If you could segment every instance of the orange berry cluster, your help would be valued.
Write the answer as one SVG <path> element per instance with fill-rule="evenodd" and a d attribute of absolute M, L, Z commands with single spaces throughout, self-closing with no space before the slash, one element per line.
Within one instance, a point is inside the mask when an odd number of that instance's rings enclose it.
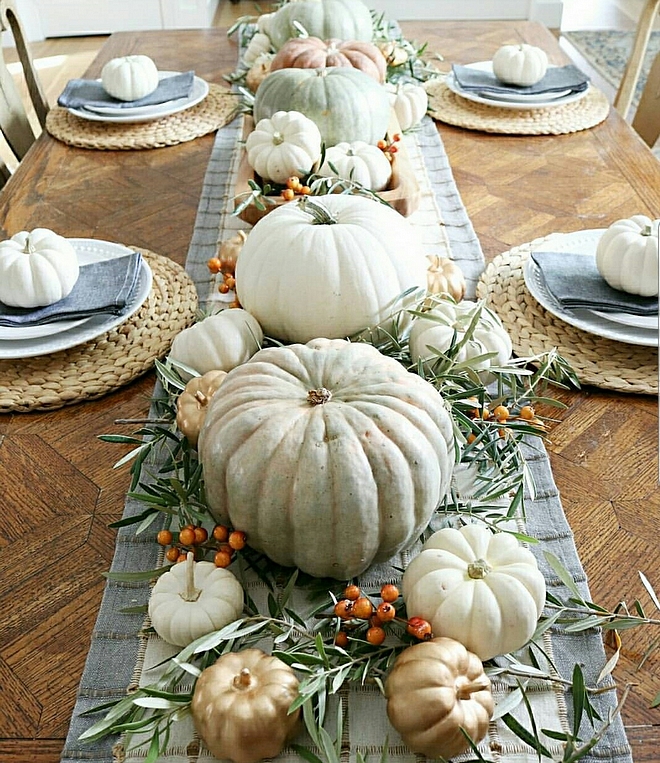
<path fill-rule="evenodd" d="M 392 162 L 394 156 L 398 151 L 397 143 L 401 141 L 401 136 L 399 133 L 395 133 L 390 141 L 383 139 L 377 142 L 377 147 L 384 152 L 389 161 Z"/>
<path fill-rule="evenodd" d="M 227 567 L 231 564 L 235 551 L 243 549 L 246 544 L 246 534 L 242 531 L 231 530 L 223 525 L 216 525 L 213 529 L 210 539 L 207 529 L 187 523 L 179 532 L 176 540 L 172 531 L 168 529 L 161 530 L 157 535 L 157 541 L 160 545 L 169 547 L 165 554 L 167 560 L 174 563 L 186 561 L 188 551 L 192 551 L 196 557 L 204 558 L 209 550 L 214 553 L 213 561 L 217 567 Z"/>
<path fill-rule="evenodd" d="M 294 199 L 296 195 L 309 195 L 311 191 L 310 187 L 302 184 L 299 178 L 295 176 L 287 178 L 286 184 L 286 188 L 282 190 L 281 195 L 285 201 L 290 201 Z"/>
<path fill-rule="evenodd" d="M 521 407 L 517 415 L 512 415 L 508 407 L 504 405 L 499 404 L 491 412 L 487 404 L 480 408 L 475 408 L 470 411 L 470 417 L 473 419 L 480 419 L 485 421 L 494 420 L 500 423 L 505 423 L 510 419 L 521 420 L 543 431 L 547 429 L 546 425 L 541 419 L 537 418 L 533 406 L 529 405 L 525 405 Z M 471 433 L 466 437 L 468 444 L 472 443 L 476 438 L 475 433 Z M 506 434 L 506 430 L 498 429 L 500 436 L 504 437 Z"/>
<path fill-rule="evenodd" d="M 351 584 L 344 589 L 342 596 L 335 605 L 333 613 L 343 621 L 357 620 L 368 621 L 369 625 L 365 635 L 366 641 L 375 646 L 381 645 L 386 637 L 385 624 L 394 620 L 406 623 L 406 630 L 408 634 L 420 640 L 427 640 L 433 637 L 430 624 L 421 618 L 415 617 L 405 620 L 398 617 L 394 604 L 400 596 L 397 586 L 390 584 L 386 584 L 381 587 L 380 592 L 381 603 L 375 606 L 369 597 L 365 596 L 357 585 Z M 341 628 L 335 636 L 335 645 L 345 648 L 348 644 L 349 640 L 347 631 Z"/>
<path fill-rule="evenodd" d="M 224 263 L 219 257 L 212 257 L 207 262 L 207 267 L 212 275 L 216 275 L 222 272 L 223 281 L 217 286 L 219 293 L 226 294 L 230 291 L 235 289 L 236 284 L 234 272 L 234 264 Z M 237 308 L 241 307 L 240 302 L 236 298 L 228 307 Z"/>

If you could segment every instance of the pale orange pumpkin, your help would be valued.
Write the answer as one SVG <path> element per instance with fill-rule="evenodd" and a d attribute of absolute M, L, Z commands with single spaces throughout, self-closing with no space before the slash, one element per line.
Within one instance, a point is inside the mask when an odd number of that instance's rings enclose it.
<path fill-rule="evenodd" d="M 466 283 L 464 275 L 461 269 L 450 259 L 436 255 L 427 255 L 430 264 L 427 272 L 428 292 L 435 294 L 440 294 L 445 293 L 450 295 L 456 302 L 460 302 L 464 298 L 466 289 Z"/>
<path fill-rule="evenodd" d="M 227 374 L 224 370 L 212 370 L 202 376 L 194 377 L 187 383 L 184 390 L 180 395 L 177 401 L 177 407 L 176 422 L 179 429 L 193 447 L 196 447 L 201 427 L 204 421 L 210 400 L 222 383 Z"/>
<path fill-rule="evenodd" d="M 307 68 L 350 67 L 358 69 L 382 83 L 385 81 L 387 65 L 386 60 L 380 49 L 372 43 L 363 41 L 343 41 L 336 39 L 322 40 L 316 37 L 293 38 L 286 42 L 271 61 L 271 71 L 288 68 Z"/>

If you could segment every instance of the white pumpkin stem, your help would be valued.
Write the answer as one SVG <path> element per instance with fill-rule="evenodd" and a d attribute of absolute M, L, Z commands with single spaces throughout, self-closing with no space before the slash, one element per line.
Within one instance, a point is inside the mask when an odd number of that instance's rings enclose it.
<path fill-rule="evenodd" d="M 645 236 L 651 236 L 653 232 L 652 230 L 652 226 L 646 224 L 642 230 L 640 235 Z"/>
<path fill-rule="evenodd" d="M 326 207 L 317 201 L 312 201 L 306 196 L 299 201 L 299 208 L 308 213 L 312 218 L 312 224 L 317 225 L 327 225 L 336 224 L 338 221 L 329 211 Z"/>
<path fill-rule="evenodd" d="M 33 246 L 32 241 L 30 235 L 28 235 L 26 239 L 25 244 L 23 249 L 23 253 L 28 254 L 33 254 L 36 250 L 37 249 Z"/>
<path fill-rule="evenodd" d="M 250 688 L 252 684 L 252 675 L 250 669 L 245 667 L 233 678 L 233 684 L 236 689 L 242 690 L 246 690 Z"/>
<path fill-rule="evenodd" d="M 284 142 L 284 138 L 280 132 L 276 130 L 273 134 L 273 138 L 272 141 L 275 146 L 280 145 Z"/>
<path fill-rule="evenodd" d="M 321 405 L 327 403 L 332 397 L 331 391 L 326 388 L 323 387 L 315 389 L 309 391 L 307 396 L 308 402 L 312 405 Z"/>
<path fill-rule="evenodd" d="M 186 567 L 185 586 L 183 593 L 180 595 L 183 600 L 189 602 L 196 601 L 199 597 L 201 591 L 195 588 L 194 579 L 195 562 L 194 561 L 194 553 L 188 551 L 185 563 Z"/>
<path fill-rule="evenodd" d="M 472 698 L 472 694 L 489 689 L 490 683 L 487 678 L 483 677 L 475 681 L 463 684 L 457 688 L 456 695 L 459 700 L 469 700 Z"/>
<path fill-rule="evenodd" d="M 247 234 L 244 229 L 240 229 L 237 233 L 237 237 L 241 239 L 241 244 L 245 242 L 247 238 Z"/>
<path fill-rule="evenodd" d="M 492 568 L 488 565 L 486 561 L 482 559 L 477 559 L 477 560 L 469 564 L 467 568 L 468 576 L 473 579 L 483 579 L 490 573 Z"/>

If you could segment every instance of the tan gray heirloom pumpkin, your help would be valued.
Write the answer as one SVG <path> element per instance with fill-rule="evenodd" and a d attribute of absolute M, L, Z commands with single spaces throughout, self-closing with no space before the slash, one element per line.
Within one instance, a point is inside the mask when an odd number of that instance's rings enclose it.
<path fill-rule="evenodd" d="M 311 342 L 261 350 L 247 362 L 230 372 L 211 402 L 199 439 L 199 456 L 203 465 L 208 505 L 215 519 L 246 531 L 250 545 L 284 566 L 295 566 L 312 575 L 347 579 L 364 571 L 371 563 L 386 560 L 416 540 L 449 487 L 454 458 L 452 422 L 439 393 L 433 386 L 369 344 L 317 338 Z"/>

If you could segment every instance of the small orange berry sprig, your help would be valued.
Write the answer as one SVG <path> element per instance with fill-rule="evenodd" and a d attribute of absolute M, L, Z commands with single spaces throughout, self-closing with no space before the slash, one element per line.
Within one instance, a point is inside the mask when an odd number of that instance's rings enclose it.
<path fill-rule="evenodd" d="M 379 149 L 384 152 L 389 161 L 392 162 L 395 154 L 399 151 L 397 144 L 401 141 L 401 136 L 399 133 L 395 133 L 390 139 L 381 139 L 376 144 Z"/>
<path fill-rule="evenodd" d="M 195 560 L 203 560 L 212 555 L 212 560 L 217 567 L 226 568 L 231 564 L 237 551 L 241 551 L 246 546 L 247 536 L 243 531 L 233 530 L 223 525 L 215 525 L 210 535 L 204 527 L 189 523 L 180 529 L 178 533 L 173 532 L 169 529 L 164 529 L 158 532 L 157 537 L 158 544 L 167 548 L 164 556 L 169 562 L 178 563 L 185 561 L 189 552 L 193 552 Z"/>
<path fill-rule="evenodd" d="M 291 201 L 298 195 L 307 195 L 311 194 L 311 189 L 308 185 L 301 183 L 301 179 L 296 176 L 292 176 L 287 179 L 285 188 L 281 192 L 281 197 L 286 201 Z"/>

